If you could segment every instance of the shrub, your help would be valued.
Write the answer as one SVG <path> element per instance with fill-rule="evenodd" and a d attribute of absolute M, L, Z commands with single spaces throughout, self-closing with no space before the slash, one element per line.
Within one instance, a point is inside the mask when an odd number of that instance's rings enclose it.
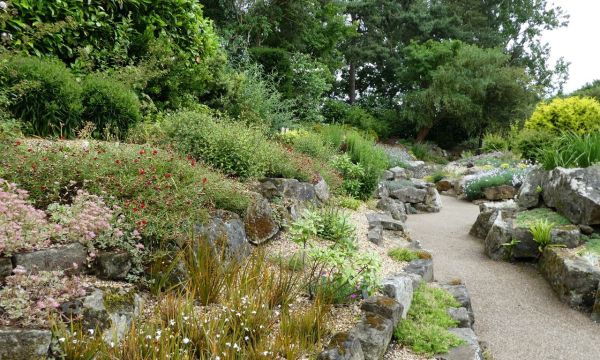
<path fill-rule="evenodd" d="M 360 165 L 365 171 L 361 179 L 360 195 L 359 198 L 369 198 L 377 187 L 381 175 L 389 166 L 388 158 L 385 153 L 380 149 L 376 147 L 374 141 L 365 138 L 355 131 L 352 131 L 347 134 L 346 139 L 347 151 L 350 157 L 353 162 Z"/>
<path fill-rule="evenodd" d="M 545 130 L 524 129 L 516 136 L 514 147 L 520 153 L 523 158 L 531 160 L 536 160 L 540 158 L 543 151 L 551 146 L 555 139 L 555 135 Z"/>
<path fill-rule="evenodd" d="M 584 168 L 600 163 L 600 131 L 593 132 L 595 133 L 579 135 L 573 132 L 563 134 L 555 141 L 554 146 L 546 148 L 540 155 L 540 160 L 543 166 L 547 170 L 551 170 L 557 167 L 573 168 L 578 167 Z"/>
<path fill-rule="evenodd" d="M 441 289 L 431 287 L 425 284 L 421 284 L 419 288 L 413 293 L 413 300 L 406 320 L 400 322 L 399 326 L 395 330 L 394 335 L 399 342 L 406 346 L 410 347 L 414 352 L 431 356 L 442 353 L 447 353 L 450 348 L 460 345 L 464 342 L 446 329 L 456 326 L 457 322 L 451 318 L 448 312 L 448 308 L 460 306 L 456 300 L 448 293 Z"/>
<path fill-rule="evenodd" d="M 165 142 L 177 149 L 180 153 L 192 156 L 207 163 L 229 175 L 245 178 L 264 176 L 269 166 L 270 144 L 261 129 L 250 127 L 242 123 L 232 121 L 224 117 L 218 117 L 207 109 L 200 109 L 195 111 L 182 111 L 165 115 L 159 121 L 159 126 L 166 136 Z"/>
<path fill-rule="evenodd" d="M 567 98 L 556 98 L 549 102 L 545 102 L 538 104 L 533 114 L 525 123 L 525 129 L 545 130 L 556 134 L 565 131 L 573 131 L 582 134 L 600 129 L 600 103 L 592 98 L 578 97 L 571 97 Z"/>
<path fill-rule="evenodd" d="M 333 124 L 344 124 L 352 126 L 368 132 L 372 132 L 376 134 L 380 137 L 386 137 L 389 133 L 389 126 L 383 121 L 379 120 L 357 105 L 351 105 L 339 100 L 330 100 L 332 99 L 326 101 L 322 108 L 322 112 L 326 122 Z"/>
<path fill-rule="evenodd" d="M 135 124 L 141 119 L 140 110 L 140 103 L 135 93 L 119 82 L 113 79 L 94 75 L 87 76 L 83 83 L 83 112 L 82 116 L 84 121 L 88 121 L 93 123 L 97 131 L 97 137 L 110 134 L 122 138 L 126 135 L 129 128 Z"/>
<path fill-rule="evenodd" d="M 351 247 L 354 247 L 356 242 L 356 229 L 350 220 L 348 215 L 333 207 L 327 207 L 322 209 L 317 210 L 317 219 L 316 223 L 317 229 L 317 235 L 323 239 L 328 240 Z"/>
<path fill-rule="evenodd" d="M 509 149 L 509 142 L 502 136 L 498 134 L 488 133 L 483 137 L 483 142 L 482 151 L 484 152 L 505 151 Z"/>
<path fill-rule="evenodd" d="M 0 68 L 0 81 L 7 96 L 11 99 L 9 107 L 14 117 L 24 122 L 24 130 L 29 134 L 42 136 L 55 135 L 68 136 L 73 135 L 80 125 L 82 107 L 81 102 L 82 90 L 75 78 L 62 63 L 52 60 L 44 60 L 30 57 L 12 56 L 5 59 Z"/>
<path fill-rule="evenodd" d="M 301 130 L 297 131 L 289 131 L 281 135 L 283 142 L 292 147 L 296 151 L 324 161 L 330 160 L 336 153 L 336 151 L 330 143 L 325 141 L 321 135 L 310 131 Z"/>

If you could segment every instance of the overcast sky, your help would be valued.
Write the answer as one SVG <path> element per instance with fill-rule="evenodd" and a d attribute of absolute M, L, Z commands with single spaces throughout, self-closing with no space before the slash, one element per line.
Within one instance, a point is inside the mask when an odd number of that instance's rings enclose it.
<path fill-rule="evenodd" d="M 565 87 L 567 93 L 577 89 L 586 83 L 600 78 L 600 44 L 598 40 L 600 33 L 600 0 L 552 0 L 556 5 L 560 6 L 571 16 L 568 27 L 546 32 L 543 37 L 546 42 L 550 43 L 553 59 L 563 57 L 571 64 L 569 70 L 569 79 Z"/>

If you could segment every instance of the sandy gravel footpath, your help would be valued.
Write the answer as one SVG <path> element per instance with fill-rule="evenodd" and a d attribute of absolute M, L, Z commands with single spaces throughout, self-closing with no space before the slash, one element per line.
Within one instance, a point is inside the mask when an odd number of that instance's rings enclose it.
<path fill-rule="evenodd" d="M 443 197 L 442 212 L 435 214 L 422 214 L 409 216 L 407 224 L 414 239 L 420 240 L 424 248 L 433 251 L 435 277 L 439 281 L 448 281 L 458 277 L 466 283 L 471 295 L 476 319 L 475 329 L 481 341 L 487 342 L 493 360 L 600 360 L 600 325 L 593 323 L 587 315 L 572 309 L 560 302 L 547 283 L 532 265 L 491 261 L 483 253 L 483 246 L 480 240 L 470 236 L 468 232 L 478 213 L 478 206 L 450 197 Z"/>

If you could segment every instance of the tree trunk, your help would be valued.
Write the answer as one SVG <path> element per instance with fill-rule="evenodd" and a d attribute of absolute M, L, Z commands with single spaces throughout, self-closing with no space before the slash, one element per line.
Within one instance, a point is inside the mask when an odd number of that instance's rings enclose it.
<path fill-rule="evenodd" d="M 425 139 L 429 133 L 431 129 L 431 127 L 428 127 L 424 126 L 423 128 L 422 126 L 418 133 L 415 140 L 418 143 L 422 143 Z"/>
<path fill-rule="evenodd" d="M 349 100 L 350 104 L 354 104 L 356 100 L 356 69 L 353 61 L 350 63 L 349 74 Z"/>

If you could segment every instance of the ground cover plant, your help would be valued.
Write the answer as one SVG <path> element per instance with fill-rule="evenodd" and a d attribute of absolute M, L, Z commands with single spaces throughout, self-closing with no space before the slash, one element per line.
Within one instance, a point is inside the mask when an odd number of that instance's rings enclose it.
<path fill-rule="evenodd" d="M 527 228 L 531 227 L 532 225 L 541 220 L 546 220 L 551 223 L 556 227 L 559 226 L 569 225 L 572 223 L 570 221 L 558 213 L 551 210 L 547 208 L 537 208 L 535 209 L 518 212 L 516 216 L 516 224 L 518 227 Z"/>
<path fill-rule="evenodd" d="M 144 239 L 145 245 L 167 244 L 182 237 L 192 224 L 206 220 L 210 208 L 222 208 L 243 214 L 250 200 L 243 185 L 227 179 L 222 175 L 191 158 L 186 158 L 165 150 L 146 146 L 104 143 L 89 141 L 63 142 L 29 141 L 17 141 L 12 143 L 0 143 L 1 152 L 5 155 L 0 160 L 0 177 L 18 184 L 20 188 L 28 191 L 32 203 L 38 208 L 44 210 L 52 203 L 70 204 L 78 190 L 84 190 L 91 194 L 102 196 L 109 206 L 118 205 L 129 222 L 133 223 Z"/>
<path fill-rule="evenodd" d="M 479 199 L 479 198 L 483 197 L 483 192 L 486 188 L 504 185 L 517 185 L 522 183 L 524 177 L 528 170 L 525 166 L 514 168 L 509 168 L 508 166 L 505 168 L 497 168 L 477 174 L 475 178 L 468 180 L 465 186 L 465 194 L 469 200 Z"/>
<path fill-rule="evenodd" d="M 459 307 L 458 302 L 448 293 L 442 289 L 429 286 L 425 284 L 421 284 L 416 290 L 413 295 L 413 300 L 406 320 L 401 321 L 399 325 L 394 331 L 394 335 L 397 340 L 417 353 L 431 355 L 442 353 L 446 353 L 451 348 L 460 345 L 463 341 L 446 329 L 456 326 L 457 322 L 450 317 L 447 312 L 449 307 Z"/>

